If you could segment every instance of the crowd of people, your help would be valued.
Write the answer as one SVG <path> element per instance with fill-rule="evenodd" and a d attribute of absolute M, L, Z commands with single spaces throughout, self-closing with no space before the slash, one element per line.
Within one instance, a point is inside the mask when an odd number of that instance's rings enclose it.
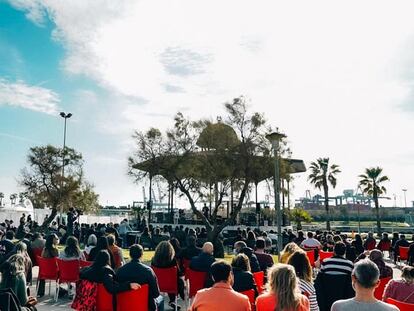
<path fill-rule="evenodd" d="M 40 280 L 36 297 L 31 296 L 28 287 L 32 280 L 32 268 L 38 254 L 44 258 L 58 258 L 62 260 L 78 260 L 91 262 L 90 266 L 81 269 L 79 279 L 103 284 L 107 291 L 115 295 L 120 292 L 139 289 L 144 284 L 148 285 L 148 310 L 164 310 L 164 299 L 160 292 L 155 269 L 177 267 L 177 281 L 178 295 L 182 300 L 186 299 L 185 269 L 206 273 L 204 288 L 195 295 L 189 310 L 251 310 L 250 298 L 240 293 L 253 290 L 256 310 L 309 310 L 313 311 L 380 310 L 399 310 L 384 301 L 390 298 L 414 305 L 414 243 L 410 243 L 403 234 L 394 233 L 391 240 L 385 232 L 378 242 L 370 232 L 365 237 L 358 234 L 348 236 L 339 232 L 307 232 L 287 230 L 283 232 L 283 250 L 276 264 L 272 255 L 274 243 L 272 234 L 248 229 L 237 231 L 226 236 L 221 236 L 213 243 L 207 241 L 207 231 L 203 228 L 190 228 L 166 226 L 161 228 L 150 226 L 142 228 L 140 236 L 129 246 L 128 235 L 131 227 L 126 219 L 119 224 L 108 224 L 56 226 L 52 223 L 48 235 L 28 232 L 17 228 L 9 221 L 0 224 L 0 253 L 1 289 L 11 289 L 23 310 L 35 310 L 37 299 L 45 295 L 45 282 Z M 403 266 L 401 279 L 393 279 L 393 270 L 384 260 L 385 255 L 395 261 L 399 258 L 399 246 L 409 247 L 407 266 Z M 380 301 L 374 295 L 375 289 L 381 280 L 390 277 Z M 253 274 L 263 272 L 265 276 L 265 288 L 258 288 Z M 230 261 L 223 261 L 225 245 L 232 245 L 233 256 Z M 150 262 L 143 262 L 144 248 L 154 249 L 154 254 Z M 177 310 L 175 294 L 169 294 L 167 305 Z M 60 291 L 61 295 L 71 295 L 73 290 L 69 287 Z M 129 247 L 129 261 L 124 258 L 123 247 Z M 321 252 L 331 252 L 332 256 L 321 260 Z M 20 224 L 24 229 L 26 220 L 22 215 Z M 116 298 L 113 302 L 116 309 Z"/>

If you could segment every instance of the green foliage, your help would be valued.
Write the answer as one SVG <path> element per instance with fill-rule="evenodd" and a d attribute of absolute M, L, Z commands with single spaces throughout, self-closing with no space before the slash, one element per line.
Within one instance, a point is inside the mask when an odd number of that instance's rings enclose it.
<path fill-rule="evenodd" d="M 309 223 L 312 221 L 312 217 L 311 216 L 308 212 L 301 208 L 296 208 L 289 211 L 289 219 L 294 222 L 297 226 L 297 230 L 301 230 L 302 228 L 302 222 Z"/>

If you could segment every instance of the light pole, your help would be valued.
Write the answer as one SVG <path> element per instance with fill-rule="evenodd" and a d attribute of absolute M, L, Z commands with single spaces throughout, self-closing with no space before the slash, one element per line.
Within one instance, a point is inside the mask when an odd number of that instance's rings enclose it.
<path fill-rule="evenodd" d="M 404 193 L 404 205 L 406 209 L 407 207 L 406 194 L 407 190 L 408 189 L 402 189 L 402 190 Z"/>
<path fill-rule="evenodd" d="M 275 163 L 274 185 L 275 199 L 275 208 L 277 215 L 277 221 L 278 241 L 277 239 L 278 245 L 278 255 L 280 261 L 281 252 L 283 247 L 282 240 L 281 217 L 282 217 L 280 203 L 280 183 L 279 162 L 278 158 L 279 144 L 280 140 L 287 136 L 277 131 L 266 135 L 266 138 L 271 142 L 274 151 Z"/>
<path fill-rule="evenodd" d="M 71 116 L 72 118 L 72 113 L 70 113 L 60 112 L 60 115 L 63 119 L 64 117 L 64 130 L 63 143 L 62 162 L 62 174 L 61 191 L 61 197 L 62 199 L 62 194 L 64 181 L 65 167 L 65 159 L 66 139 L 66 130 L 67 118 L 68 120 Z M 59 218 L 60 223 L 62 222 L 63 202 L 61 202 L 60 213 L 60 220 Z"/>

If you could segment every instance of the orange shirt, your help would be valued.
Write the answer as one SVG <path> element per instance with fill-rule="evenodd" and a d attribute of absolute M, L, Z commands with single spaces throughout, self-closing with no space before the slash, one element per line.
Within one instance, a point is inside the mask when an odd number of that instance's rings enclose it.
<path fill-rule="evenodd" d="M 192 311 L 217 311 L 221 310 L 230 311 L 251 311 L 251 306 L 248 297 L 237 292 L 233 290 L 229 284 L 223 283 L 215 283 L 212 288 L 203 289 L 198 291 L 191 306 L 189 310 Z"/>
<path fill-rule="evenodd" d="M 276 296 L 272 293 L 267 293 L 260 295 L 256 300 L 256 311 L 274 311 L 277 304 L 277 301 Z M 299 305 L 297 309 L 291 311 L 308 311 L 310 310 L 310 306 L 308 298 L 303 295 L 302 295 Z"/>

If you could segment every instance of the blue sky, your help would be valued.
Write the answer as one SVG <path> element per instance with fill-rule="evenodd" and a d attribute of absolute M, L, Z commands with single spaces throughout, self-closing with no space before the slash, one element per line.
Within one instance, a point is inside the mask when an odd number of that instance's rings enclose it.
<path fill-rule="evenodd" d="M 142 190 L 126 176 L 126 159 L 133 149 L 131 135 L 135 129 L 142 130 L 155 125 L 163 129 L 171 126 L 173 115 L 180 110 L 193 119 L 204 117 L 214 119 L 223 113 L 222 103 L 242 94 L 251 99 L 251 110 L 265 113 L 271 125 L 280 127 L 288 136 L 294 157 L 304 159 L 307 164 L 319 156 L 328 156 L 343 169 L 335 194 L 340 194 L 343 189 L 356 189 L 357 177 L 366 167 L 379 165 L 390 178 L 388 196 L 396 195 L 398 205 L 402 205 L 402 189 L 406 187 L 409 201 L 414 199 L 414 147 L 406 139 L 414 130 L 414 56 L 414 23 L 411 16 L 414 6 L 410 0 L 391 5 L 385 1 L 350 1 L 340 4 L 322 0 L 307 2 L 264 1 L 261 5 L 230 0 L 225 3 L 214 0 L 207 2 L 183 1 L 131 1 L 80 0 L 62 1 L 36 0 L 0 0 L 0 190 L 7 195 L 19 191 L 16 181 L 24 164 L 29 146 L 47 144 L 62 145 L 63 121 L 57 114 L 61 111 L 72 112 L 74 116 L 69 120 L 67 143 L 84 154 L 86 178 L 94 184 L 103 204 L 126 204 L 142 199 Z M 304 174 L 296 178 L 293 194 L 298 199 L 309 189 L 315 194 Z"/>

